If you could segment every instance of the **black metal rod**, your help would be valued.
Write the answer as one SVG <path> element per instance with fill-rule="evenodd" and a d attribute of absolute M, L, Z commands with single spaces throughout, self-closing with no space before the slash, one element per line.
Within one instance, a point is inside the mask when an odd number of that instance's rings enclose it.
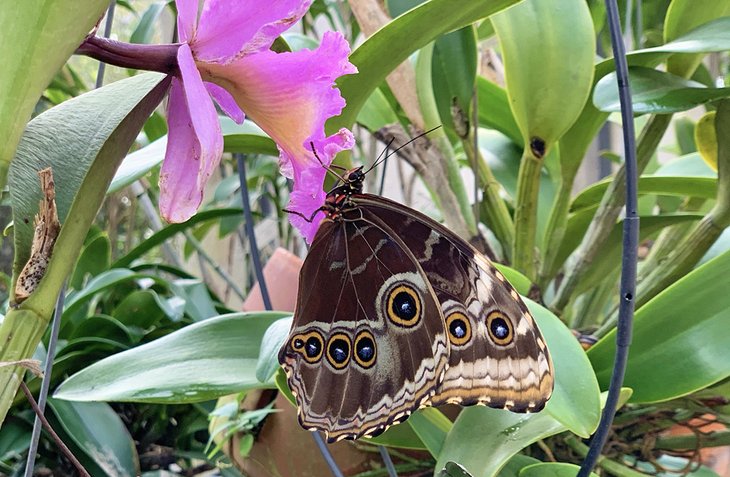
<path fill-rule="evenodd" d="M 623 229 L 623 247 L 618 324 L 617 328 L 615 360 L 606 402 L 598 428 L 592 437 L 588 452 L 577 475 L 579 477 L 588 477 L 598 460 L 605 444 L 615 415 L 626 368 L 631 340 L 635 298 L 639 220 L 637 209 L 637 171 L 634 124 L 625 48 L 622 37 L 616 0 L 605 0 L 616 68 L 621 107 L 626 169 L 626 194 L 625 217 Z"/>
<path fill-rule="evenodd" d="M 44 375 L 42 379 L 38 402 L 38 407 L 41 413 L 44 413 L 48 395 L 59 332 L 61 319 L 65 302 L 66 288 L 65 282 L 60 291 L 56 302 L 49 341 L 44 368 Z M 26 461 L 25 477 L 32 477 L 35 463 L 40 436 L 43 424 L 39 415 L 36 415 L 32 432 L 28 455 Z"/>
<path fill-rule="evenodd" d="M 116 0 L 111 0 L 110 4 L 107 10 L 106 16 L 106 20 L 104 32 L 104 38 L 108 38 L 110 37 L 116 3 Z M 106 64 L 104 61 L 100 61 L 99 63 L 97 75 L 95 84 L 95 88 L 100 88 L 103 84 L 104 77 Z"/>
<path fill-rule="evenodd" d="M 260 290 L 265 309 L 269 311 L 272 310 L 272 306 L 268 289 L 266 285 L 254 231 L 253 218 L 248 193 L 245 165 L 245 158 L 243 154 L 235 154 L 237 161 L 239 178 L 244 215 L 246 232 L 249 242 L 249 251 L 252 259 L 257 280 Z"/>

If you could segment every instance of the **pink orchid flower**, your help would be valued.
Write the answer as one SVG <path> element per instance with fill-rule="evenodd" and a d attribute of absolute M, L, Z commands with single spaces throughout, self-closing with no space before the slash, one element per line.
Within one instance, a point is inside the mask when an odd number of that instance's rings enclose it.
<path fill-rule="evenodd" d="M 277 53 L 270 50 L 273 41 L 306 13 L 312 0 L 205 0 L 198 20 L 198 0 L 176 0 L 178 12 L 178 36 L 183 45 L 178 50 L 179 75 L 172 79 L 168 105 L 168 146 L 160 177 L 160 210 L 165 219 L 172 222 L 185 221 L 193 215 L 202 202 L 204 185 L 219 162 L 223 151 L 223 140 L 217 113 L 211 97 L 226 114 L 240 124 L 244 119 L 244 113 L 264 130 L 279 146 L 281 171 L 295 182 L 288 208 L 308 217 L 323 204 L 325 195 L 322 187 L 326 171 L 314 156 L 310 144 L 327 166 L 338 152 L 353 147 L 354 140 L 351 131 L 343 129 L 331 136 L 325 135 L 324 124 L 327 119 L 340 114 L 346 102 L 334 86 L 335 78 L 358 71 L 348 60 L 349 46 L 340 33 L 332 32 L 325 33 L 317 50 Z M 310 242 L 321 219 L 321 213 L 310 223 L 296 215 L 290 215 L 292 223 Z"/>

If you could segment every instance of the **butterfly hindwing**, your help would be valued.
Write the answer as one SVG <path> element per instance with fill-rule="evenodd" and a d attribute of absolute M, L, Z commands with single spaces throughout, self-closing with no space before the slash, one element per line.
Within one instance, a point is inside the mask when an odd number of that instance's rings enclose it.
<path fill-rule="evenodd" d="M 448 362 L 448 345 L 439 303 L 418 262 L 399 237 L 375 217 L 370 221 L 360 209 L 352 209 L 341 221 L 326 220 L 322 222 L 301 271 L 298 301 L 291 332 L 279 355 L 279 360 L 287 372 L 289 385 L 296 397 L 301 425 L 308 429 L 325 431 L 330 441 L 380 433 L 393 423 L 405 419 L 412 411 L 429 402 L 439 389 Z"/>
<path fill-rule="evenodd" d="M 432 406 L 448 402 L 465 405 L 483 404 L 499 408 L 507 408 L 517 412 L 534 412 L 543 408 L 553 389 L 552 365 L 547 348 L 533 317 L 515 290 L 498 270 L 481 254 L 463 240 L 425 215 L 382 197 L 366 194 L 352 195 L 352 201 L 362 210 L 377 217 L 398 236 L 418 260 L 441 305 L 450 348 L 448 369 L 436 395 L 431 400 Z"/>

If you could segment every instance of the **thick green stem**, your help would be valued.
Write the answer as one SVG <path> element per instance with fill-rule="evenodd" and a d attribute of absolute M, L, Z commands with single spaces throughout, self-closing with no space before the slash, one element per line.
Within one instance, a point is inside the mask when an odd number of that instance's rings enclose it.
<path fill-rule="evenodd" d="M 470 158 L 473 157 L 476 161 L 480 183 L 482 187 L 483 197 L 482 210 L 485 212 L 487 224 L 494 233 L 500 243 L 508 261 L 514 239 L 514 225 L 508 209 L 500 193 L 502 186 L 495 178 L 489 166 L 480 151 L 474 151 L 473 142 L 468 140 L 463 142 L 465 152 Z"/>
<path fill-rule="evenodd" d="M 646 474 L 636 471 L 618 462 L 608 459 L 604 457 L 600 457 L 597 463 L 598 466 L 610 474 L 619 477 L 646 477 Z M 570 436 L 564 440 L 565 442 L 571 449 L 582 457 L 585 457 L 588 451 L 588 446 L 578 441 L 577 437 Z"/>
<path fill-rule="evenodd" d="M 513 266 L 535 282 L 538 257 L 536 246 L 537 210 L 540 175 L 543 163 L 541 159 L 535 156 L 530 148 L 526 147 L 522 157 L 518 176 L 517 195 L 515 214 L 515 238 L 512 251 Z"/>
<path fill-rule="evenodd" d="M 572 177 L 567 178 L 563 177 L 560 182 L 558 192 L 553 202 L 553 204 L 546 228 L 544 243 L 542 248 L 543 252 L 543 259 L 540 270 L 538 280 L 538 284 L 543 291 L 550 280 L 556 275 L 561 263 L 556 263 L 559 249 L 567 228 L 571 197 L 571 191 L 573 183 Z"/>
<path fill-rule="evenodd" d="M 16 361 L 29 358 L 32 356 L 48 325 L 50 318 L 31 309 L 22 308 L 12 309 L 6 315 L 0 328 L 0 363 Z M 18 366 L 0 366 L 0 423 L 3 422 L 25 373 L 25 368 Z"/>
<path fill-rule="evenodd" d="M 625 174 L 625 168 L 623 164 L 616 174 L 605 193 L 598 210 L 571 261 L 571 266 L 567 267 L 566 275 L 556 295 L 552 308 L 559 311 L 565 307 L 580 281 L 588 269 L 605 242 L 614 226 L 624 204 Z M 639 139 L 637 150 L 637 173 L 641 174 L 649 162 L 670 123 L 671 115 L 654 115 L 645 126 Z"/>

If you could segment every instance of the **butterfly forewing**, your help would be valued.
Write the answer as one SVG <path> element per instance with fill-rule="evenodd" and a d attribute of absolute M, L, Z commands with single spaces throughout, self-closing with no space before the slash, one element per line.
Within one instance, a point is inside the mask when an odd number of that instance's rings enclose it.
<path fill-rule="evenodd" d="M 538 411 L 543 408 L 553 389 L 552 363 L 545 343 L 533 318 L 515 290 L 487 259 L 462 239 L 423 214 L 381 197 L 367 194 L 352 195 L 352 200 L 366 217 L 374 216 L 400 238 L 416 259 L 434 290 L 441 307 L 450 350 L 448 369 L 436 395 L 431 400 L 431 404 L 436 405 L 448 402 L 466 405 L 479 403 L 520 412 Z"/>
<path fill-rule="evenodd" d="M 298 300 L 292 330 L 278 358 L 287 372 L 289 385 L 296 396 L 302 427 L 324 431 L 330 441 L 380 433 L 393 423 L 405 419 L 414 410 L 430 401 L 439 389 L 448 362 L 448 341 L 438 300 L 418 261 L 396 234 L 381 222 L 366 220 L 358 208 L 343 212 L 343 220 L 325 220 L 320 226 L 301 272 Z"/>

